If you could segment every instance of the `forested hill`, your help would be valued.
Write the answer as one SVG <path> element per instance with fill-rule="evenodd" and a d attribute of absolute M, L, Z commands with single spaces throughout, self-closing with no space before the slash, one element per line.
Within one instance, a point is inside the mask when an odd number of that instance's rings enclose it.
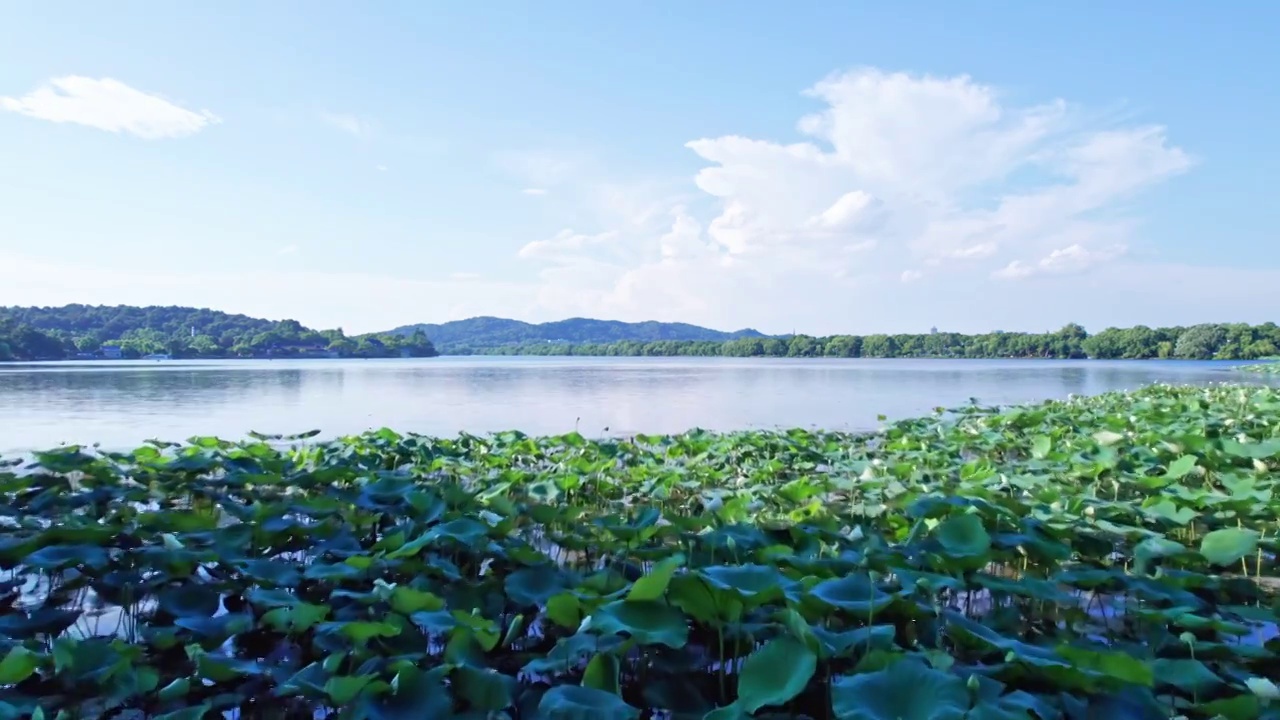
<path fill-rule="evenodd" d="M 69 305 L 58 307 L 0 307 L 0 360 L 49 360 L 79 358 L 132 358 L 163 354 L 174 358 L 263 357 L 346 357 L 431 356 L 437 354 L 424 334 L 346 336 L 341 329 L 318 331 L 291 320 L 275 321 L 197 308 L 169 306 L 157 307 Z"/>
<path fill-rule="evenodd" d="M 637 323 L 579 318 L 536 324 L 494 317 L 476 317 L 442 324 L 423 324 L 400 327 L 390 331 L 394 334 L 410 334 L 418 330 L 423 331 L 442 352 L 462 354 L 506 346 L 517 346 L 541 343 L 560 344 L 605 344 L 623 342 L 689 341 L 720 342 L 742 338 L 765 338 L 764 334 L 751 329 L 724 332 L 688 324 L 650 321 Z"/>

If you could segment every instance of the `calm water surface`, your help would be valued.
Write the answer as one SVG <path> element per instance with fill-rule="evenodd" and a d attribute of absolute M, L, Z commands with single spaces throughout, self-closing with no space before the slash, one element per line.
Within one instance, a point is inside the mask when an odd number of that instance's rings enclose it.
<path fill-rule="evenodd" d="M 719 430 L 786 427 L 873 429 L 878 413 L 897 418 L 927 413 L 936 406 L 956 406 L 974 398 L 986 404 L 1014 403 L 1132 388 L 1156 381 L 1202 383 L 1252 379 L 1225 369 L 1234 363 L 1164 361 L 802 360 L 691 358 L 438 358 L 415 360 L 194 361 L 0 364 L 0 453 L 50 447 L 65 442 L 127 448 L 150 438 L 177 440 L 209 434 L 238 439 L 248 432 L 287 433 L 318 429 L 327 437 L 381 427 L 438 435 L 518 429 L 535 435 L 579 430 L 585 434 L 682 431 L 695 427 Z"/>

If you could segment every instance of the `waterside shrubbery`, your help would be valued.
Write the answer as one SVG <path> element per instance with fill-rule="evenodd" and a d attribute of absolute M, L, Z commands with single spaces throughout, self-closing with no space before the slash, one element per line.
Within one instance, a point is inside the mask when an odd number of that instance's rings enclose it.
<path fill-rule="evenodd" d="M 241 718 L 312 718 L 320 708 L 343 718 L 824 718 L 894 720 L 1274 717 L 1280 670 L 1275 599 L 1280 393 L 1268 387 L 1153 388 L 1002 410 L 975 407 L 897 423 L 867 435 L 801 431 L 688 434 L 593 440 L 574 434 L 536 439 L 515 432 L 441 439 L 383 431 L 332 441 L 261 439 L 235 444 L 208 437 L 117 454 L 73 448 L 37 454 L 0 471 L 0 566 L 9 573 L 0 610 L 0 716 L 210 718 L 235 709 Z"/>

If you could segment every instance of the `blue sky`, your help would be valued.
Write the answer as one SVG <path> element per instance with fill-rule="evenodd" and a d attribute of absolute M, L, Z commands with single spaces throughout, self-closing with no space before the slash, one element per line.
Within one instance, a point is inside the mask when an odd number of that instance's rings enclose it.
<path fill-rule="evenodd" d="M 1136 2 L 816 3 L 380 2 L 10 4 L 0 21 L 0 304 L 191 304 L 356 331 L 487 314 L 539 321 L 579 315 L 811 333 L 1054 328 L 1072 320 L 1090 326 L 1272 320 L 1280 298 L 1280 252 L 1277 248 L 1280 102 L 1271 68 L 1280 67 L 1280 5 Z"/>

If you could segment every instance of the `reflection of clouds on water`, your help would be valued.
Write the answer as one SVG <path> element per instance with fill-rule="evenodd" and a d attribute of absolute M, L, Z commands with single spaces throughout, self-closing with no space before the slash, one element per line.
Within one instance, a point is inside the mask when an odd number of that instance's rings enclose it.
<path fill-rule="evenodd" d="M 697 427 L 714 430 L 785 427 L 875 428 L 878 414 L 899 418 L 927 413 L 937 406 L 955 407 L 975 397 L 983 404 L 1007 404 L 1133 388 L 1157 381 L 1199 383 L 1263 379 L 1224 371 L 1225 363 L 1138 361 L 742 359 L 698 358 L 438 358 L 425 360 L 245 361 L 0 365 L 0 449 L 14 450 L 53 446 L 61 442 L 100 442 L 109 447 L 132 446 L 148 438 L 180 439 L 209 433 L 236 439 L 248 432 L 289 433 L 318 429 L 327 437 L 382 427 L 437 435 L 517 429 L 534 435 L 578 430 L 586 434 L 678 432 Z"/>

